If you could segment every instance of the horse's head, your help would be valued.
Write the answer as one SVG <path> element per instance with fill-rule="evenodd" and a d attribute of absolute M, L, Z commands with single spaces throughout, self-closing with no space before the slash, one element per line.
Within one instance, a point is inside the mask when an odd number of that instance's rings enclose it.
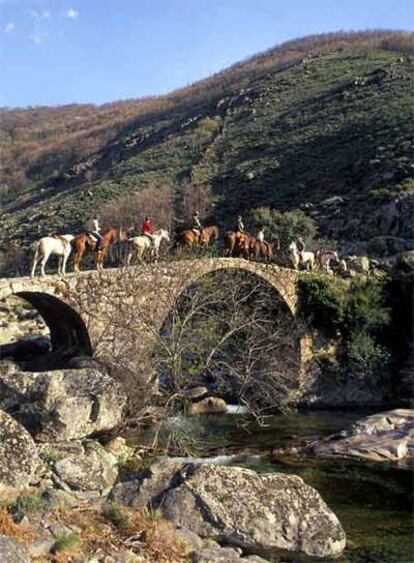
<path fill-rule="evenodd" d="M 289 246 L 288 249 L 293 252 L 297 252 L 298 250 L 298 249 L 297 245 L 295 241 L 292 241 Z"/>
<path fill-rule="evenodd" d="M 160 229 L 160 236 L 161 240 L 167 240 L 165 241 L 169 242 L 171 241 L 170 236 L 168 231 L 164 229 Z"/>

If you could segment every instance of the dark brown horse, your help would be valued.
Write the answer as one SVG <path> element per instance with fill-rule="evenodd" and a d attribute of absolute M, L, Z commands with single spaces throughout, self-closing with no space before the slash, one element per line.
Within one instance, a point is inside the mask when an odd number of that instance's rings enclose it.
<path fill-rule="evenodd" d="M 103 270 L 103 263 L 108 251 L 110 245 L 115 241 L 125 241 L 128 237 L 127 232 L 122 228 L 112 227 L 103 231 L 102 234 L 103 239 L 101 248 L 96 253 L 96 264 L 97 270 Z M 86 251 L 95 251 L 97 245 L 97 241 L 93 241 L 89 233 L 84 233 L 77 235 L 72 243 L 74 250 L 74 272 L 80 272 L 80 263 L 83 256 Z"/>

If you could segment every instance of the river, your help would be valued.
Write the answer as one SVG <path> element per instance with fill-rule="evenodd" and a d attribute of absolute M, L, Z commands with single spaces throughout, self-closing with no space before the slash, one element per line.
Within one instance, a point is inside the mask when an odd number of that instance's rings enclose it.
<path fill-rule="evenodd" d="M 344 554 L 338 561 L 342 563 L 412 563 L 414 559 L 412 528 L 412 472 L 394 467 L 390 464 L 356 463 L 310 459 L 275 458 L 271 453 L 274 448 L 306 440 L 320 438 L 343 429 L 356 420 L 372 413 L 372 411 L 313 411 L 304 413 L 268 417 L 264 427 L 258 425 L 245 415 L 239 414 L 216 415 L 182 418 L 178 417 L 170 420 L 170 428 L 179 429 L 192 451 L 192 455 L 180 458 L 184 461 L 215 463 L 247 467 L 258 472 L 275 472 L 292 473 L 300 476 L 309 484 L 316 488 L 330 507 L 338 516 L 347 534 L 347 548 Z M 141 433 L 138 440 L 151 439 L 149 433 L 144 437 Z"/>

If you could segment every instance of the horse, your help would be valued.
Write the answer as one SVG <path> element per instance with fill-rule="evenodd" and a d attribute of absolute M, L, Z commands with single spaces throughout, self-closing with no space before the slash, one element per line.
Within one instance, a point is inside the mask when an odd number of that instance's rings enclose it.
<path fill-rule="evenodd" d="M 110 245 L 116 240 L 123 241 L 127 240 L 128 237 L 126 232 L 122 227 L 118 228 L 114 226 L 103 231 L 102 234 L 103 240 L 101 248 L 96 253 L 96 264 L 97 270 L 103 270 L 103 263 Z M 74 250 L 74 270 L 77 274 L 80 270 L 80 263 L 84 253 L 89 250 L 96 250 L 97 241 L 92 239 L 92 236 L 88 233 L 83 233 L 76 236 L 73 242 Z"/>
<path fill-rule="evenodd" d="M 159 251 L 162 240 L 170 241 L 170 237 L 168 231 L 161 229 L 153 233 L 153 240 L 144 235 L 133 237 L 128 239 L 132 246 L 127 257 L 127 266 L 129 266 L 133 255 L 133 248 L 136 252 L 137 261 L 142 262 L 143 256 L 149 249 L 151 257 L 158 261 L 159 255 Z"/>
<path fill-rule="evenodd" d="M 37 265 L 40 259 L 41 276 L 45 276 L 45 267 L 50 255 L 54 254 L 59 257 L 58 268 L 58 275 L 65 275 L 66 271 L 66 263 L 72 249 L 71 242 L 75 237 L 72 235 L 62 235 L 58 236 L 47 236 L 42 238 L 38 241 L 32 247 L 34 251 L 31 272 L 31 277 L 34 277 Z"/>
<path fill-rule="evenodd" d="M 313 270 L 315 266 L 315 253 L 310 251 L 306 251 L 304 250 L 299 252 L 300 256 L 301 265 L 305 267 L 306 270 Z"/>
<path fill-rule="evenodd" d="M 328 273 L 334 273 L 330 267 L 330 262 L 333 260 L 339 263 L 339 257 L 337 251 L 326 251 L 324 252 L 320 250 L 316 252 L 316 263 L 319 269 L 326 271 Z"/>
<path fill-rule="evenodd" d="M 224 256 L 231 257 L 235 256 L 238 257 L 249 258 L 251 247 L 252 241 L 256 240 L 248 234 L 243 232 L 237 231 L 227 231 L 224 236 L 223 242 L 224 244 L 224 248 L 223 252 Z"/>
<path fill-rule="evenodd" d="M 213 225 L 208 227 L 204 227 L 201 232 L 200 240 L 200 244 L 205 247 L 209 246 L 211 240 L 214 241 L 218 240 L 219 236 L 219 230 L 217 226 Z"/>
<path fill-rule="evenodd" d="M 209 227 L 202 228 L 199 236 L 194 229 L 187 229 L 177 233 L 175 242 L 172 249 L 176 249 L 178 246 L 188 248 L 190 249 L 198 246 L 207 247 L 211 240 L 217 240 L 219 233 L 218 227 L 214 225 Z"/>
<path fill-rule="evenodd" d="M 288 248 L 290 255 L 291 261 L 294 268 L 296 271 L 299 267 L 300 261 L 300 254 L 297 245 L 295 241 L 292 241 L 289 246 Z"/>
<path fill-rule="evenodd" d="M 254 259 L 258 260 L 262 258 L 267 262 L 271 261 L 274 255 L 273 246 L 272 244 L 252 238 L 250 242 L 250 256 Z"/>

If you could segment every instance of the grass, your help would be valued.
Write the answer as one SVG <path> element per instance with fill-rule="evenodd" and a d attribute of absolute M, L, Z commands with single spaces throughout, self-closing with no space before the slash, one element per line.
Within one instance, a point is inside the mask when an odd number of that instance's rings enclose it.
<path fill-rule="evenodd" d="M 8 507 L 10 513 L 15 521 L 21 521 L 25 516 L 29 516 L 43 510 L 47 507 L 47 501 L 37 492 L 33 492 L 35 493 L 29 494 L 23 493 L 16 498 Z"/>
<path fill-rule="evenodd" d="M 0 535 L 5 535 L 10 537 L 16 540 L 21 542 L 26 543 L 34 539 L 36 534 L 29 526 L 17 524 L 14 521 L 10 513 L 4 507 L 0 507 Z"/>
<path fill-rule="evenodd" d="M 117 503 L 108 503 L 101 511 L 92 509 L 76 510 L 63 513 L 59 516 L 59 521 L 69 527 L 74 526 L 78 529 L 77 540 L 69 540 L 67 536 L 59 537 L 61 550 L 66 552 L 72 545 L 80 555 L 86 556 L 99 550 L 103 555 L 113 553 L 114 549 L 121 550 L 125 547 L 124 542 L 133 536 L 137 541 L 127 547 L 145 559 L 146 563 L 184 563 L 188 554 L 188 550 L 181 540 L 177 537 L 173 526 L 158 513 L 151 512 L 145 509 L 131 509 Z"/>

